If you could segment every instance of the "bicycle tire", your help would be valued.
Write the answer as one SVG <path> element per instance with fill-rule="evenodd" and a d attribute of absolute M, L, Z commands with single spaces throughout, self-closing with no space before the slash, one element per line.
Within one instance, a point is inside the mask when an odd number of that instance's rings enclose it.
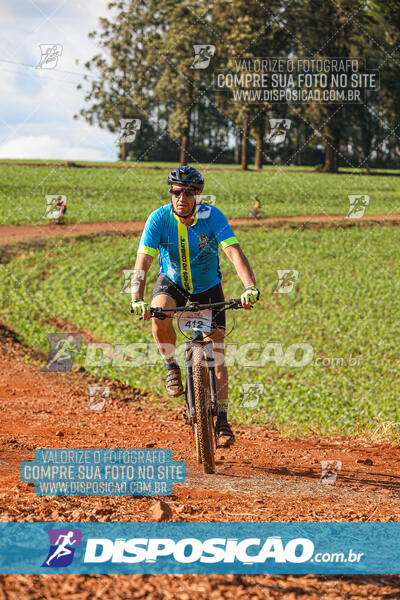
<path fill-rule="evenodd" d="M 207 367 L 203 367 L 203 374 L 205 386 L 206 394 L 206 404 L 209 408 L 208 411 L 209 429 L 211 442 L 213 450 L 214 462 L 214 466 L 215 464 L 216 438 L 215 434 L 214 419 L 211 410 L 211 403 L 210 384 Z"/>
<path fill-rule="evenodd" d="M 199 443 L 199 437 L 198 432 L 197 425 L 195 422 L 194 427 L 194 433 L 196 449 L 196 456 L 198 464 L 202 464 L 202 458 L 201 451 Z"/>
<path fill-rule="evenodd" d="M 200 454 L 204 473 L 211 474 L 215 472 L 214 448 L 212 430 L 210 430 L 209 410 L 208 397 L 203 370 L 204 351 L 201 345 L 193 345 L 192 352 L 192 368 L 193 378 L 194 400 L 196 415 L 196 422 L 195 433 Z"/>
<path fill-rule="evenodd" d="M 201 456 L 200 449 L 198 445 L 198 437 L 196 431 L 196 423 L 192 423 L 192 429 L 195 440 L 196 450 L 196 455 L 197 461 L 200 465 L 202 461 Z M 185 387 L 185 400 L 187 413 L 188 417 L 188 422 L 189 420 L 189 413 L 190 413 L 188 401 L 188 389 L 189 373 L 187 373 L 187 375 Z M 191 353 L 190 352 L 189 359 L 191 355 Z"/>
<path fill-rule="evenodd" d="M 212 441 L 213 451 L 215 455 L 216 444 L 215 439 L 214 423 L 213 418 L 210 410 L 208 414 L 209 424 L 209 428 L 210 436 Z M 198 464 L 202 464 L 202 456 L 199 443 L 199 437 L 197 433 L 197 425 L 195 422 L 194 427 L 194 431 L 196 451 L 196 456 Z M 209 406 L 210 400 L 210 395 L 208 385 L 208 375 L 207 368 L 203 366 L 203 384 L 206 391 L 206 405 Z M 215 464 L 215 458 L 214 461 Z"/>

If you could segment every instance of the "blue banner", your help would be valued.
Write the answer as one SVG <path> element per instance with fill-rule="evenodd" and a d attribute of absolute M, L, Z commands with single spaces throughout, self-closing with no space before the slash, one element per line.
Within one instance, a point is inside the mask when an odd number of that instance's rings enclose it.
<path fill-rule="evenodd" d="M 149 574 L 260 574 L 400 574 L 400 523 L 176 523 L 43 523 L 0 523 L 0 574 L 73 574 L 115 574 L 126 573 Z"/>

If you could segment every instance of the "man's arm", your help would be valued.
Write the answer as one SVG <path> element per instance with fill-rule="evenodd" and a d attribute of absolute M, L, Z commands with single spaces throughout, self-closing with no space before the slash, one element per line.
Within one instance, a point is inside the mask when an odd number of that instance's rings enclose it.
<path fill-rule="evenodd" d="M 239 244 L 235 243 L 225 247 L 224 250 L 229 259 L 234 265 L 238 275 L 246 290 L 241 296 L 242 306 L 246 309 L 250 309 L 252 303 L 254 303 L 259 296 L 259 292 L 256 286 L 256 282 L 254 274 L 248 260 L 244 254 Z M 255 286 L 256 290 L 247 291 L 251 286 Z M 256 293 L 258 294 L 251 300 L 251 295 Z"/>
<path fill-rule="evenodd" d="M 132 301 L 139 298 L 143 298 L 147 272 L 152 264 L 153 259 L 157 252 L 159 245 L 161 233 L 163 227 L 162 216 L 160 218 L 160 208 L 152 213 L 148 218 L 145 225 L 139 244 L 135 266 L 135 278 L 139 285 L 132 286 Z"/>
<path fill-rule="evenodd" d="M 136 281 L 136 285 L 132 285 L 132 311 L 136 314 L 141 314 L 144 321 L 151 318 L 149 303 L 143 301 L 147 273 L 157 252 L 159 246 L 162 228 L 162 208 L 153 212 L 148 218 L 145 225 L 139 244 L 135 266 L 134 281 Z"/>
<path fill-rule="evenodd" d="M 134 280 L 139 284 L 135 288 L 135 290 L 132 289 L 132 301 L 144 297 L 144 292 L 146 280 L 147 273 L 153 261 L 153 257 L 149 254 L 142 253 L 138 252 L 137 256 L 134 269 L 135 269 L 135 275 Z"/>
<path fill-rule="evenodd" d="M 235 267 L 237 273 L 245 288 L 252 286 L 256 286 L 256 282 L 254 274 L 248 260 L 244 254 L 241 248 L 240 244 L 233 244 L 224 248 L 224 252 Z"/>

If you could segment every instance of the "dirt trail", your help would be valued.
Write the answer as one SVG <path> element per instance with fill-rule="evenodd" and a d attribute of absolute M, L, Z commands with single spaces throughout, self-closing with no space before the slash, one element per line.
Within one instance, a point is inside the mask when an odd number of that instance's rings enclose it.
<path fill-rule="evenodd" d="M 41 240 L 56 236 L 84 235 L 100 233 L 113 233 L 122 235 L 140 233 L 143 229 L 145 221 L 125 221 L 117 222 L 67 223 L 63 225 L 48 224 L 26 225 L 0 225 L 0 244 L 6 244 L 23 241 Z M 400 214 L 365 215 L 362 219 L 347 219 L 342 215 L 328 215 L 312 214 L 310 215 L 270 217 L 257 220 L 245 218 L 230 219 L 231 226 L 236 226 L 256 228 L 277 227 L 286 225 L 297 227 L 308 228 L 312 227 L 316 228 L 334 226 L 338 227 L 361 226 L 376 224 L 395 225 L 400 223 Z"/>
<path fill-rule="evenodd" d="M 157 499 L 142 497 L 70 497 L 64 498 L 35 496 L 32 484 L 20 483 L 19 468 L 21 460 L 33 460 L 35 448 L 45 447 L 78 448 L 141 448 L 148 447 L 171 448 L 174 460 L 187 461 L 187 481 L 182 485 L 174 485 L 173 495 L 166 498 L 176 521 L 400 521 L 400 478 L 398 474 L 399 446 L 392 444 L 375 444 L 346 439 L 282 439 L 277 432 L 254 426 L 236 427 L 237 441 L 234 449 L 218 449 L 216 475 L 203 475 L 196 464 L 190 431 L 181 419 L 179 413 L 168 408 L 167 401 L 157 407 L 147 396 L 116 383 L 103 381 L 96 383 L 111 386 L 111 395 L 102 411 L 88 411 L 88 385 L 95 382 L 94 377 L 78 370 L 62 373 L 42 373 L 40 365 L 5 327 L 0 332 L 0 520 L 8 521 L 151 521 L 150 509 Z M 100 577 L 69 576 L 61 581 L 61 577 L 9 576 L 0 578 L 0 598 L 88 598 L 125 599 L 145 597 L 154 598 L 282 598 L 400 598 L 400 577 L 274 577 L 196 576 L 186 577 L 160 576 L 118 576 L 118 595 L 114 576 Z M 341 460 L 343 467 L 335 485 L 318 485 L 321 470 L 320 461 L 328 459 Z"/>

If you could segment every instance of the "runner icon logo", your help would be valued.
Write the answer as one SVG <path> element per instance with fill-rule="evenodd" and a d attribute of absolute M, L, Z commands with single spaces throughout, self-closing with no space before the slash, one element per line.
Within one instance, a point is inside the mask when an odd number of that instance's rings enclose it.
<path fill-rule="evenodd" d="M 267 143 L 275 144 L 279 144 L 284 142 L 286 137 L 287 132 L 291 126 L 291 119 L 269 119 L 270 128 L 270 132 L 266 138 Z"/>
<path fill-rule="evenodd" d="M 146 272 L 142 269 L 123 269 L 124 277 L 124 282 L 120 293 L 126 293 L 130 294 L 138 292 L 140 288 L 140 282 L 145 279 Z"/>
<path fill-rule="evenodd" d="M 61 44 L 39 44 L 41 55 L 39 63 L 35 68 L 39 69 L 54 69 L 57 65 L 59 57 L 62 55 L 63 47 Z"/>
<path fill-rule="evenodd" d="M 242 386 L 242 395 L 241 400 L 239 405 L 245 408 L 256 408 L 259 403 L 262 399 L 264 395 L 264 385 L 261 383 L 256 383 L 252 384 L 244 383 Z"/>
<path fill-rule="evenodd" d="M 110 395 L 110 386 L 88 386 L 89 394 L 89 401 L 86 410 L 101 410 L 104 408 L 106 400 Z"/>
<path fill-rule="evenodd" d="M 318 482 L 320 484 L 325 484 L 332 485 L 336 482 L 339 472 L 342 468 L 342 462 L 339 460 L 322 460 L 321 463 L 321 474 L 320 478 Z"/>
<path fill-rule="evenodd" d="M 292 290 L 297 279 L 299 274 L 297 270 L 284 269 L 286 270 L 277 270 L 278 276 L 278 283 L 273 292 L 274 293 L 290 293 Z"/>
<path fill-rule="evenodd" d="M 211 194 L 207 195 L 202 194 L 198 196 L 197 205 L 197 219 L 208 219 L 211 214 L 211 207 L 215 205 L 216 200 L 216 196 Z"/>
<path fill-rule="evenodd" d="M 349 218 L 356 219 L 363 217 L 367 206 L 369 205 L 370 199 L 369 195 L 348 195 L 349 205 L 348 213 L 345 218 Z"/>
<path fill-rule="evenodd" d="M 197 69 L 204 69 L 208 67 L 211 59 L 214 55 L 215 51 L 215 46 L 210 44 L 194 44 L 193 47 L 195 54 L 194 60 L 190 68 Z"/>
<path fill-rule="evenodd" d="M 119 141 L 129 143 L 131 143 L 135 141 L 137 134 L 141 127 L 141 119 L 119 119 L 120 123 L 121 131 Z"/>
<path fill-rule="evenodd" d="M 73 365 L 76 355 L 79 351 L 82 343 L 82 336 L 76 333 L 72 334 L 64 333 L 58 334 L 48 334 L 48 339 L 50 347 L 50 352 L 48 360 L 42 371 L 49 372 L 64 372 L 69 370 Z"/>
<path fill-rule="evenodd" d="M 44 213 L 43 218 L 52 219 L 58 219 L 62 216 L 63 208 L 65 213 L 67 201 L 67 195 L 45 195 L 46 203 L 46 208 Z"/>
<path fill-rule="evenodd" d="M 70 566 L 74 557 L 75 548 L 72 546 L 79 547 L 81 543 L 82 535 L 81 531 L 76 529 L 51 529 L 46 532 L 49 538 L 50 546 L 48 554 L 44 562 L 41 566 L 54 568 Z"/>

